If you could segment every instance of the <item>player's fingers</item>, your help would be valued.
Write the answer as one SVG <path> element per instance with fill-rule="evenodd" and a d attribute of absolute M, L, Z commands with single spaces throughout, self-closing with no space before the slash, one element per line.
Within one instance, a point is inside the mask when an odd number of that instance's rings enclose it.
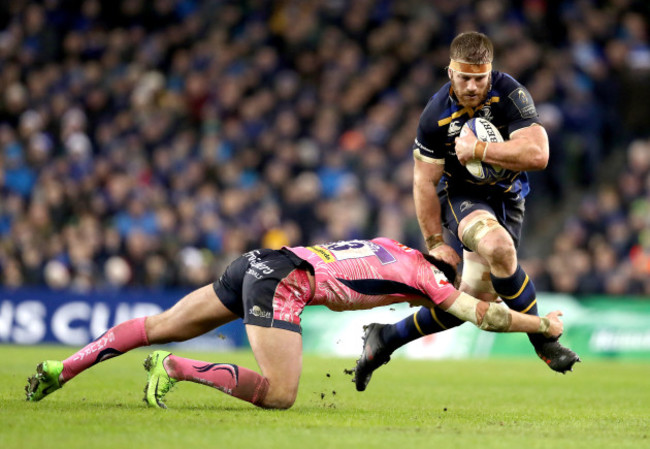
<path fill-rule="evenodd" d="M 455 251 L 452 250 L 451 259 L 449 263 L 453 265 L 453 266 L 457 268 L 461 261 L 459 256 L 457 255 Z"/>
<path fill-rule="evenodd" d="M 432 252 L 429 254 L 447 264 L 452 264 L 452 263 L 449 259 L 444 253 L 440 252 L 435 252 L 437 253 Z"/>
<path fill-rule="evenodd" d="M 439 258 L 445 262 L 456 267 L 460 263 L 460 259 L 457 254 L 452 248 L 445 245 L 444 247 L 440 247 L 440 249 L 437 253 L 432 255 Z"/>
<path fill-rule="evenodd" d="M 454 265 L 458 265 L 461 261 L 461 259 L 457 252 L 453 248 L 449 246 L 449 252 L 454 264 Z"/>

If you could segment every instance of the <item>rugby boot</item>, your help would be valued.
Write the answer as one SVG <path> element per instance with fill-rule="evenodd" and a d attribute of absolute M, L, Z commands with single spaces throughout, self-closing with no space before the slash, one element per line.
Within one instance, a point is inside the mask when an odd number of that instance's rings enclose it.
<path fill-rule="evenodd" d="M 62 387 L 59 377 L 63 369 L 63 363 L 60 361 L 47 360 L 39 364 L 36 369 L 36 374 L 28 378 L 28 383 L 25 389 L 27 401 L 35 402 L 41 400 L 46 396 L 56 391 Z"/>
<path fill-rule="evenodd" d="M 385 345 L 381 337 L 381 331 L 387 325 L 376 323 L 372 323 L 364 327 L 364 333 L 363 340 L 364 344 L 363 351 L 360 358 L 356 362 L 354 373 L 354 380 L 357 391 L 364 391 L 368 384 L 374 371 L 381 366 L 390 360 L 390 356 L 393 351 L 388 349 Z"/>
<path fill-rule="evenodd" d="M 161 401 L 175 384 L 177 380 L 170 377 L 164 367 L 163 362 L 172 353 L 164 351 L 154 351 L 144 360 L 144 367 L 147 372 L 148 379 L 144 389 L 145 395 L 143 399 L 150 407 L 155 407 L 165 409 L 168 407 Z"/>
<path fill-rule="evenodd" d="M 573 371 L 573 365 L 577 362 L 581 362 L 580 357 L 573 351 L 561 345 L 557 339 L 550 339 L 535 345 L 535 349 L 539 357 L 553 370 L 564 374 L 568 371 Z"/>

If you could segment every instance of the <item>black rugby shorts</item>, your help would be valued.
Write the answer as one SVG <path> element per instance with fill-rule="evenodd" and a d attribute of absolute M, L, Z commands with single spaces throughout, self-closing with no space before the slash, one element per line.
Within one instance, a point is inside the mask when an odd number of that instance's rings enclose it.
<path fill-rule="evenodd" d="M 286 329 L 297 332 L 301 332 L 299 316 L 311 296 L 311 292 L 306 272 L 311 269 L 311 265 L 286 249 L 278 250 L 262 249 L 248 252 L 239 257 L 229 265 L 219 280 L 213 283 L 214 291 L 226 307 L 238 316 L 242 317 L 245 324 Z"/>

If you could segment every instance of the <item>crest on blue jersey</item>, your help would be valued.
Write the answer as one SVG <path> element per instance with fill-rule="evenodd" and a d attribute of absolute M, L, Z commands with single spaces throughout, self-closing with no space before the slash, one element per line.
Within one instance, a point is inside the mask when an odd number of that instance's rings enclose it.
<path fill-rule="evenodd" d="M 512 101 L 519 111 L 523 119 L 527 119 L 535 117 L 537 114 L 535 106 L 532 98 L 529 92 L 523 87 L 519 87 L 512 92 L 508 96 Z"/>

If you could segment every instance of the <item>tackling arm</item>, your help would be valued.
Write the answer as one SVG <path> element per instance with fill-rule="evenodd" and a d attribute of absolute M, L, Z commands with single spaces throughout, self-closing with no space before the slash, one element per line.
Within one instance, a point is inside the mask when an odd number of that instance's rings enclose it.
<path fill-rule="evenodd" d="M 557 338 L 563 333 L 563 323 L 557 318 L 563 314 L 558 311 L 552 312 L 544 317 L 523 314 L 509 309 L 496 303 L 481 301 L 463 292 L 456 296 L 452 296 L 439 305 L 448 312 L 465 321 L 470 321 L 483 330 L 498 332 L 512 332 L 541 333 L 548 338 Z"/>

